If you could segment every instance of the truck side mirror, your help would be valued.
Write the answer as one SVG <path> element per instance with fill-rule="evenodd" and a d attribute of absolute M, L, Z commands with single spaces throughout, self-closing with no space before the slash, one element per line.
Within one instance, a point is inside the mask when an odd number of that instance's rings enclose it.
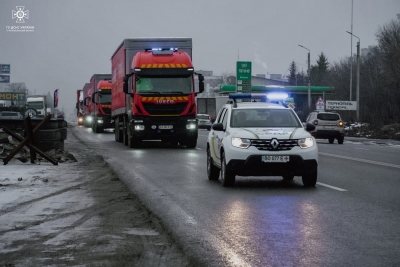
<path fill-rule="evenodd" d="M 126 94 L 128 94 L 129 88 L 128 89 L 129 79 L 126 75 L 123 79 L 123 92 Z"/>
<path fill-rule="evenodd" d="M 198 74 L 199 86 L 199 93 L 200 93 L 204 92 L 204 76 L 202 74 Z"/>

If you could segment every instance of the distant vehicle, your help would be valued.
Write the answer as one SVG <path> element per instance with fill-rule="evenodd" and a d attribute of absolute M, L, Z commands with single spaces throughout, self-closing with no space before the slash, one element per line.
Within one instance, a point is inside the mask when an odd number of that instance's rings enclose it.
<path fill-rule="evenodd" d="M 339 114 L 335 112 L 321 111 L 314 111 L 309 114 L 306 120 L 307 123 L 311 123 L 315 125 L 315 130 L 309 132 L 317 139 L 328 139 L 329 143 L 333 144 L 336 138 L 339 144 L 343 144 L 345 131 L 344 124 Z"/>
<path fill-rule="evenodd" d="M 36 115 L 36 117 L 44 118 L 46 115 L 51 113 L 51 108 L 49 107 L 47 107 L 47 102 L 46 95 L 28 95 L 26 101 L 26 108 L 27 110 L 30 109 L 35 111 Z"/>
<path fill-rule="evenodd" d="M 94 133 L 101 133 L 107 128 L 114 128 L 114 124 L 111 121 L 111 74 L 94 74 L 90 80 L 90 88 L 88 94 L 89 97 L 88 102 L 88 107 L 89 113 L 92 118 L 92 122 L 91 126 Z"/>
<path fill-rule="evenodd" d="M 83 109 L 83 91 L 84 90 L 80 89 L 78 90 L 77 91 L 77 98 L 76 103 L 77 115 L 78 125 L 82 125 L 84 124 Z"/>
<path fill-rule="evenodd" d="M 0 112 L 0 120 L 9 119 L 23 119 L 24 117 L 20 112 L 8 111 L 4 111 Z"/>
<path fill-rule="evenodd" d="M 90 87 L 90 83 L 85 83 L 82 89 L 82 94 L 83 100 L 82 108 L 81 112 L 83 117 L 83 125 L 86 127 L 90 127 L 92 126 L 92 122 L 93 120 L 90 114 L 89 109 L 90 98 L 89 93 Z"/>
<path fill-rule="evenodd" d="M 292 109 L 282 104 L 269 103 L 265 101 L 251 102 L 235 102 L 239 99 L 258 100 L 265 100 L 265 94 L 238 94 L 228 96 L 233 100 L 233 104 L 225 104 L 220 110 L 208 136 L 207 143 L 207 174 L 209 180 L 217 180 L 221 175 L 222 185 L 226 187 L 234 185 L 236 175 L 245 176 L 282 176 L 284 180 L 293 180 L 294 176 L 301 176 L 303 185 L 307 187 L 315 185 L 317 181 L 318 167 L 318 150 L 316 141 L 309 132 L 316 127 L 312 124 L 307 124 L 305 128 L 296 114 Z"/>
<path fill-rule="evenodd" d="M 196 108 L 194 78 L 195 73 L 192 61 L 192 38 L 135 38 L 123 40 L 111 58 L 112 66 L 112 97 L 111 106 L 112 118 L 115 123 L 114 129 L 116 141 L 123 143 L 131 148 L 140 146 L 142 140 L 158 140 L 171 143 L 178 143 L 189 148 L 196 148 L 198 136 L 196 114 Z M 199 74 L 199 93 L 204 92 L 204 78 L 203 74 Z"/>
<path fill-rule="evenodd" d="M 211 128 L 212 122 L 211 124 L 211 119 L 210 115 L 206 114 L 197 114 L 196 117 L 198 121 L 198 128 L 201 129 L 205 129 L 210 130 Z"/>

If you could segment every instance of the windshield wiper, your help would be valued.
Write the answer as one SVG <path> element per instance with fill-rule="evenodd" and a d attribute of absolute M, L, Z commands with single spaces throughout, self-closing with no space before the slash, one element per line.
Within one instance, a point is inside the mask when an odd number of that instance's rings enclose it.
<path fill-rule="evenodd" d="M 138 92 L 138 94 L 160 94 L 160 92 Z"/>
<path fill-rule="evenodd" d="M 161 93 L 165 94 L 185 94 L 183 92 L 179 91 L 168 91 L 164 92 Z"/>

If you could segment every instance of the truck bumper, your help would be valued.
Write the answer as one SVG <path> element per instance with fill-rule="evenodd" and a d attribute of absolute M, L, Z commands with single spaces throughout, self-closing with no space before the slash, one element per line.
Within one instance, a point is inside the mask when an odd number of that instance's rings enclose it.
<path fill-rule="evenodd" d="M 151 117 L 136 117 L 130 121 L 129 125 L 129 129 L 132 134 L 133 138 L 143 140 L 162 140 L 166 141 L 173 140 L 178 140 L 197 139 L 198 135 L 198 127 L 196 117 Z"/>

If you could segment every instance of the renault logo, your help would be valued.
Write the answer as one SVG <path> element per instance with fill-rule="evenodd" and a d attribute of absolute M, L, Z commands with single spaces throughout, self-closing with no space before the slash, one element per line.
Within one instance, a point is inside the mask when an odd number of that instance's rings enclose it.
<path fill-rule="evenodd" d="M 275 150 L 277 149 L 279 145 L 279 141 L 278 140 L 274 138 L 275 139 L 272 139 L 270 143 L 271 147 Z"/>

